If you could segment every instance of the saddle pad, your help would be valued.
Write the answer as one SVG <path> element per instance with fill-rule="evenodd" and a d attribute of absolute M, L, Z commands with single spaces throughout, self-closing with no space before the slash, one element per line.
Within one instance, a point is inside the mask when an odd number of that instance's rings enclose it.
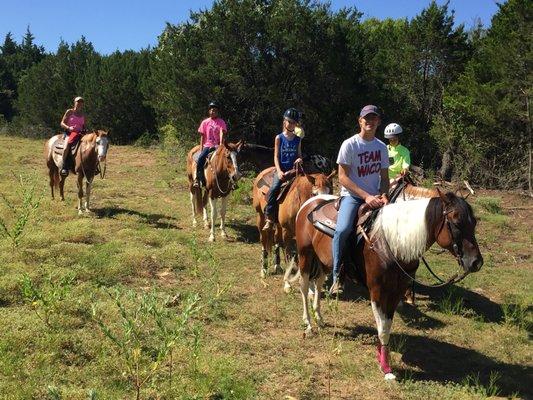
<path fill-rule="evenodd" d="M 337 199 L 331 199 L 319 204 L 312 212 L 308 214 L 308 218 L 315 228 L 333 238 L 337 223 L 338 211 L 336 207 Z M 379 210 L 373 210 L 366 204 L 364 204 L 359 207 L 358 214 L 358 218 L 354 228 L 360 227 L 366 231 L 369 231 L 376 216 Z"/>

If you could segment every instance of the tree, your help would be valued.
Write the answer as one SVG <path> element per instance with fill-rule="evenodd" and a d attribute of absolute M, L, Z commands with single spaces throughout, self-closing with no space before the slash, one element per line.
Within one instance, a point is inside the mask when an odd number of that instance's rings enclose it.
<path fill-rule="evenodd" d="M 531 180 L 531 172 L 528 168 L 531 151 L 531 119 L 528 107 L 533 79 L 531 70 L 533 29 L 532 24 L 533 5 L 528 0 L 510 0 L 499 7 L 499 11 L 493 18 L 491 27 L 479 42 L 479 47 L 463 74 L 446 91 L 444 99 L 444 112 L 432 130 L 432 136 L 439 139 L 439 149 L 453 148 L 457 151 L 453 162 L 456 173 L 468 176 L 477 182 L 492 186 L 507 187 L 526 187 Z"/>
<path fill-rule="evenodd" d="M 307 149 L 333 154 L 347 129 L 353 126 L 354 105 L 361 96 L 360 72 L 362 60 L 355 55 L 349 37 L 359 35 L 359 15 L 353 8 L 333 13 L 328 5 L 298 0 L 221 0 L 215 2 L 212 9 L 191 14 L 191 21 L 175 26 L 169 24 L 159 39 L 152 64 L 150 103 L 156 111 L 160 124 L 171 123 L 177 126 L 183 140 L 195 143 L 197 125 L 206 112 L 206 105 L 210 99 L 217 99 L 223 104 L 223 112 L 230 125 L 230 134 L 272 146 L 274 135 L 279 132 L 283 111 L 292 105 L 304 111 L 307 131 L 313 133 L 306 138 L 305 145 Z"/>

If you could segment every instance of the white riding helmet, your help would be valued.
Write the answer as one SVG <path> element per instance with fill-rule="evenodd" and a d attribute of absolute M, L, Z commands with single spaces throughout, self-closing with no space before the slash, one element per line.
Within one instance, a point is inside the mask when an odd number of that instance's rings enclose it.
<path fill-rule="evenodd" d="M 389 139 L 403 132 L 403 131 L 400 125 L 396 123 L 390 123 L 392 124 L 388 124 L 385 128 L 384 133 L 385 138 Z"/>

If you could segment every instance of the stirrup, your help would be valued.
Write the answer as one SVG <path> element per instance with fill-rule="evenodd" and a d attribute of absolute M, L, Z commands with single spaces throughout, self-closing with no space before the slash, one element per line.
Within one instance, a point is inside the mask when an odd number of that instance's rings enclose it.
<path fill-rule="evenodd" d="M 60 175 L 64 176 L 68 176 L 69 172 L 68 169 L 62 168 L 60 171 Z"/>

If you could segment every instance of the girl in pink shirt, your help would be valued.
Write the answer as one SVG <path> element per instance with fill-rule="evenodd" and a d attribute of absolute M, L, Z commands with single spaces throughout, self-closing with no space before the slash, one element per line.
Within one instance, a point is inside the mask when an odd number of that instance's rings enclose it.
<path fill-rule="evenodd" d="M 201 136 L 200 144 L 201 146 L 201 152 L 198 158 L 196 178 L 192 186 L 198 187 L 203 184 L 205 185 L 204 168 L 205 162 L 209 153 L 215 150 L 223 141 L 224 133 L 227 133 L 227 127 L 225 121 L 218 116 L 219 110 L 219 106 L 215 101 L 208 104 L 208 111 L 209 117 L 202 121 L 198 129 Z"/>
<path fill-rule="evenodd" d="M 84 100 L 80 95 L 74 99 L 74 107 L 66 111 L 61 121 L 60 126 L 68 133 L 68 140 L 65 145 L 62 157 L 62 164 L 60 170 L 62 175 L 68 175 L 68 171 L 65 167 L 66 160 L 68 156 L 71 146 L 76 143 L 81 136 L 82 131 L 85 129 L 85 116 L 82 110 L 84 104 Z"/>

